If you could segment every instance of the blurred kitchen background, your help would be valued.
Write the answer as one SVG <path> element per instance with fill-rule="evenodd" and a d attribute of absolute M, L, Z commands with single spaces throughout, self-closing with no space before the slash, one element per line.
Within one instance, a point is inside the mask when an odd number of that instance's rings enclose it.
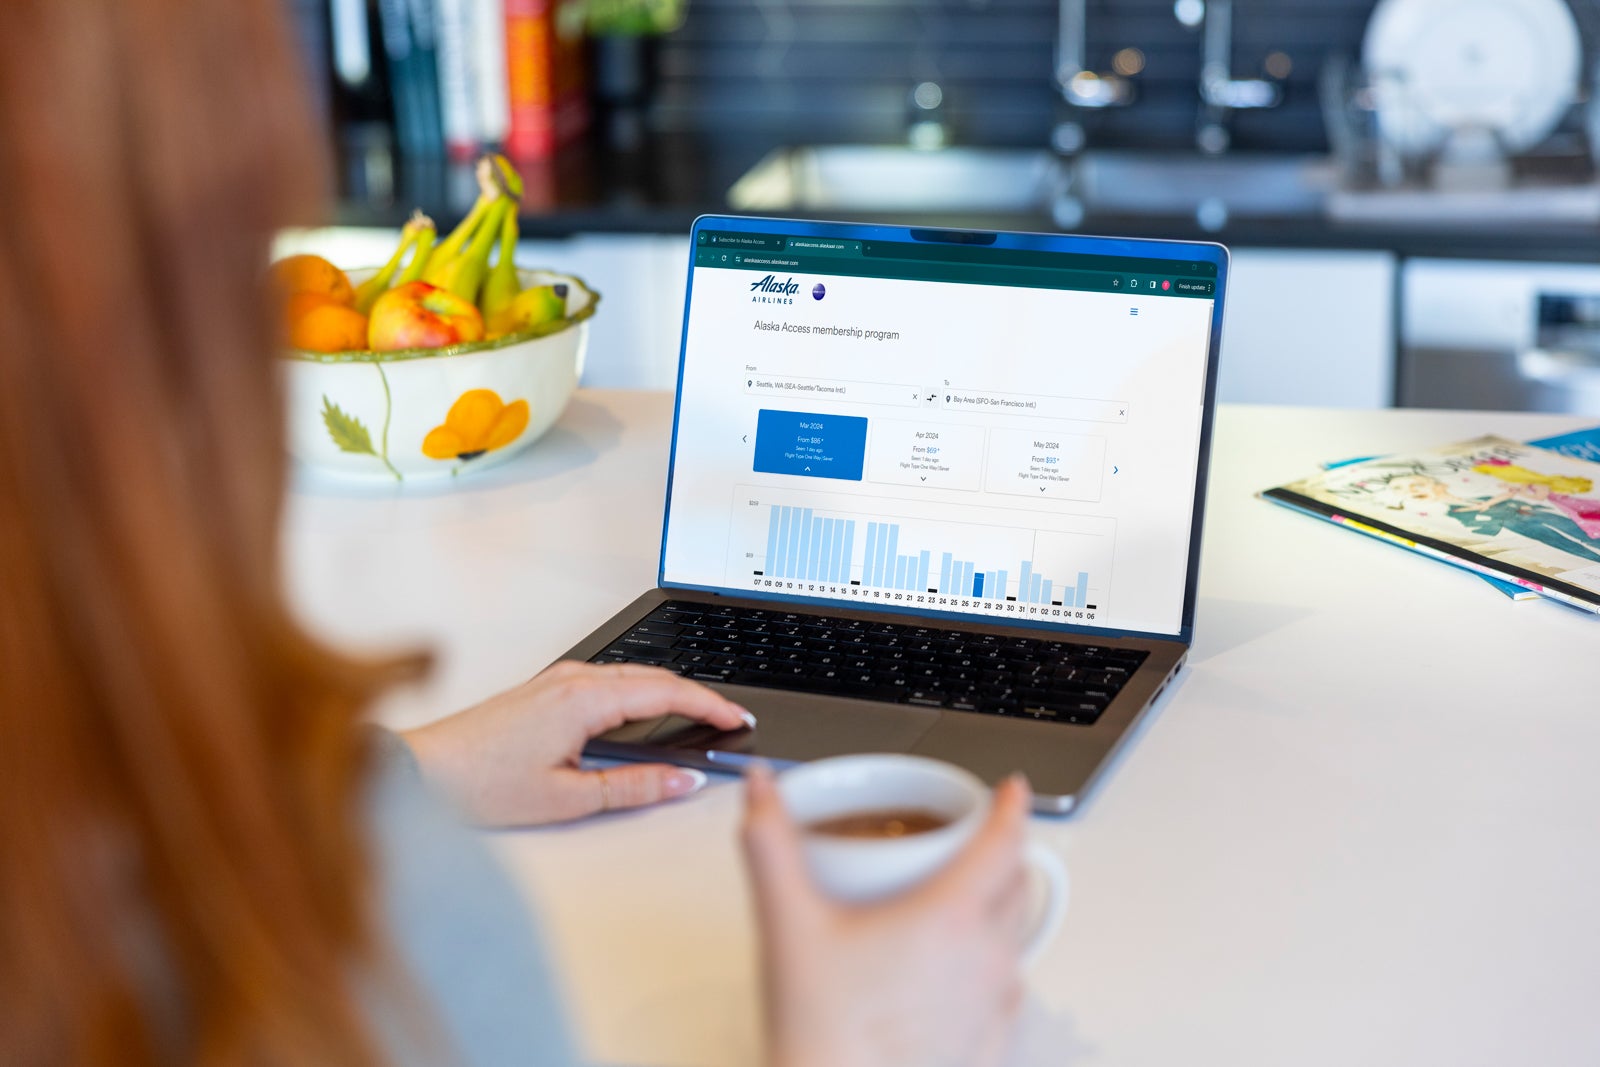
<path fill-rule="evenodd" d="M 486 145 L 507 147 L 527 177 L 519 261 L 577 272 L 603 293 L 586 379 L 590 385 L 671 388 L 675 379 L 688 225 L 698 213 L 724 212 L 1220 240 L 1235 253 L 1220 382 L 1223 401 L 1358 407 L 1407 406 L 1600 412 L 1600 0 L 485 0 L 290 0 L 315 97 L 339 163 L 338 227 L 287 236 L 351 266 L 386 259 L 395 229 L 415 205 L 449 227 L 472 201 L 471 158 Z"/>

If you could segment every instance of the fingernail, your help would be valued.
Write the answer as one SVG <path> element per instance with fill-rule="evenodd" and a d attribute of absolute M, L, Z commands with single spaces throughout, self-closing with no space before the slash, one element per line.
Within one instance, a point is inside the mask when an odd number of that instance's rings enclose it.
<path fill-rule="evenodd" d="M 757 728 L 757 720 L 755 716 L 748 711 L 742 711 L 740 716 L 746 728 L 753 730 Z"/>
<path fill-rule="evenodd" d="M 688 768 L 682 768 L 671 771 L 666 775 L 663 788 L 666 795 L 673 797 L 688 795 L 697 792 L 707 784 L 708 779 L 705 773 L 696 769 Z"/>

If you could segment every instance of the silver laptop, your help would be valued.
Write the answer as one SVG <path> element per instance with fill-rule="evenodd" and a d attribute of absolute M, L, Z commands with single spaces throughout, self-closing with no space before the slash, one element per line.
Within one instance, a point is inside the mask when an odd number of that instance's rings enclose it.
<path fill-rule="evenodd" d="M 588 753 L 733 771 L 754 758 L 782 764 L 860 751 L 912 752 L 961 764 L 992 783 L 1019 769 L 1032 780 L 1039 810 L 1065 812 L 1081 801 L 1142 715 L 1182 667 L 1191 639 L 1228 253 L 1221 245 L 704 216 L 694 224 L 658 583 L 566 654 L 581 661 L 650 663 L 708 683 L 753 710 L 757 729 L 725 733 L 674 716 L 628 725 L 590 742 Z"/>

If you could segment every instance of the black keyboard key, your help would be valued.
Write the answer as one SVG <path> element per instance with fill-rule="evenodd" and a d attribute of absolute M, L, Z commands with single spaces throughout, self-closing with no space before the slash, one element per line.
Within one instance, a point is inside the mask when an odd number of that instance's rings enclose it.
<path fill-rule="evenodd" d="M 645 620 L 646 621 L 636 625 L 629 631 L 630 635 L 654 635 L 677 636 L 681 634 L 684 628 L 683 626 L 666 622 Z"/>
<path fill-rule="evenodd" d="M 668 606 L 664 606 L 656 609 L 646 616 L 645 622 L 655 621 L 679 624 L 684 624 L 700 617 L 700 612 Z"/>
<path fill-rule="evenodd" d="M 619 643 L 605 650 L 603 655 L 641 662 L 658 662 L 669 661 L 675 658 L 676 654 L 672 649 L 649 645 L 639 645 Z"/>
<path fill-rule="evenodd" d="M 618 645 L 628 647 L 644 647 L 669 648 L 673 645 L 675 635 L 642 633 L 635 630 L 626 634 L 615 643 Z"/>

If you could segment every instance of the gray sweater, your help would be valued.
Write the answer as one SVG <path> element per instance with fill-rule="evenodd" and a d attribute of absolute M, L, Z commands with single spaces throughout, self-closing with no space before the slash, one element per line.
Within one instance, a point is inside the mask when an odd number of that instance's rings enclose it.
<path fill-rule="evenodd" d="M 382 927 L 411 984 L 396 991 L 389 982 L 371 996 L 373 1018 L 394 1067 L 511 1067 L 564 1067 L 575 1062 L 557 988 L 526 905 L 480 840 L 427 791 L 411 749 L 393 732 L 373 730 L 379 760 L 369 798 L 378 883 L 382 890 Z"/>

